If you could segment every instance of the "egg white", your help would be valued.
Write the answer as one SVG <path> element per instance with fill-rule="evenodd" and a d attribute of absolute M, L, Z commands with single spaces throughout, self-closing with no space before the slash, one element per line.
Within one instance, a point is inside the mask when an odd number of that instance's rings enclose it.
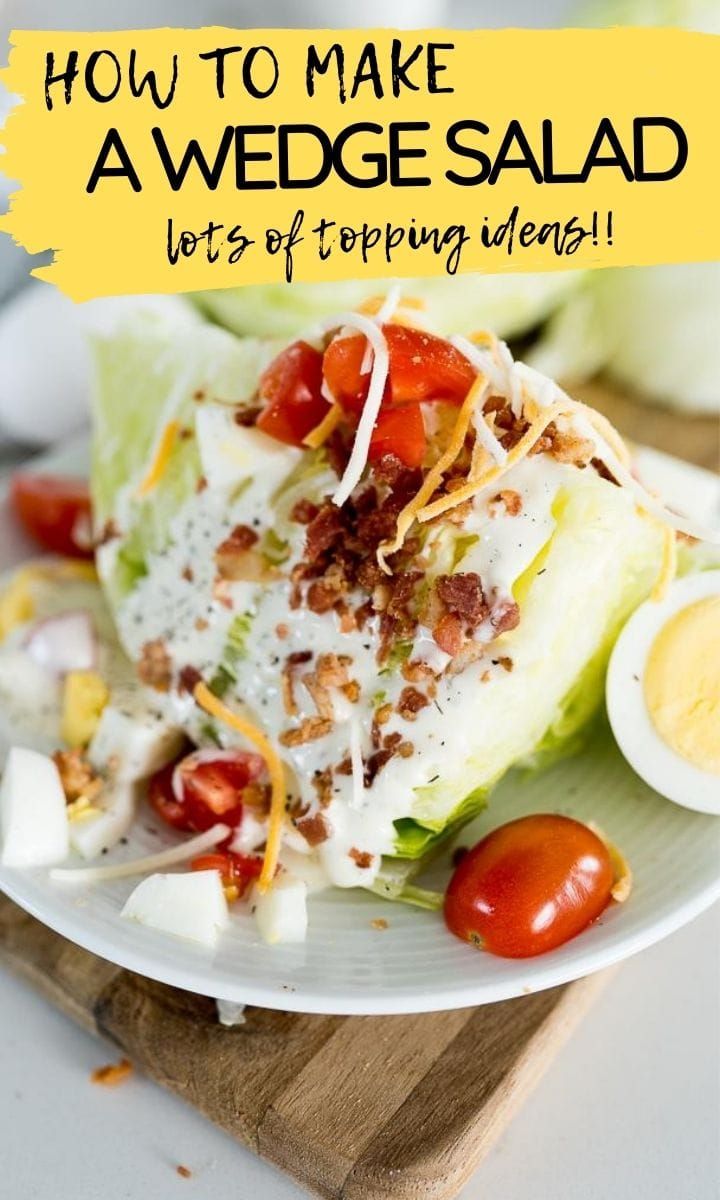
<path fill-rule="evenodd" d="M 636 773 L 662 796 L 684 807 L 705 813 L 720 815 L 720 777 L 696 766 L 669 747 L 656 730 L 646 704 L 643 683 L 648 656 L 657 635 L 673 615 L 695 602 L 708 597 L 720 596 L 720 569 L 685 577 L 674 582 L 661 602 L 648 601 L 637 610 L 626 624 L 614 648 L 607 673 L 606 700 L 611 727 L 619 748 Z"/>

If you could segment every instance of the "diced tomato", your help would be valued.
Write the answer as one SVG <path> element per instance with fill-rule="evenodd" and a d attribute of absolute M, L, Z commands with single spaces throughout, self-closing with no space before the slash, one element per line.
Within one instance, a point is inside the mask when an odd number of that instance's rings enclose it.
<path fill-rule="evenodd" d="M 327 348 L 323 358 L 323 372 L 328 388 L 339 404 L 347 411 L 359 416 L 366 398 L 370 379 L 370 370 L 361 375 L 361 369 L 366 352 L 367 342 L 363 335 L 352 336 L 334 339 Z"/>
<path fill-rule="evenodd" d="M 393 454 L 407 467 L 415 468 L 421 465 L 426 451 L 427 443 L 422 412 L 418 403 L 381 411 L 372 434 L 369 455 L 370 461 L 375 461 L 384 455 Z"/>
<path fill-rule="evenodd" d="M 466 358 L 448 341 L 419 330 L 391 324 L 383 328 L 389 345 L 391 391 L 393 404 L 439 400 L 461 403 L 475 380 L 476 372 Z"/>
<path fill-rule="evenodd" d="M 261 872 L 263 863 L 262 857 L 253 855 L 246 855 L 230 850 L 222 852 L 208 853 L 192 860 L 191 867 L 192 871 L 217 870 L 220 874 L 224 887 L 236 887 L 241 897 L 252 880 L 258 878 Z"/>
<path fill-rule="evenodd" d="M 383 327 L 389 354 L 389 379 L 383 400 L 383 404 L 405 404 L 436 400 L 461 403 L 475 379 L 476 372 L 466 358 L 448 341 L 420 330 L 389 323 Z M 323 371 L 329 388 L 338 401 L 347 411 L 359 413 L 367 394 L 371 373 L 359 374 L 365 354 L 366 339 L 360 335 L 334 340 L 324 354 Z"/>
<path fill-rule="evenodd" d="M 28 534 L 45 549 L 64 556 L 92 558 L 91 531 L 91 507 L 88 487 L 85 481 L 74 478 L 21 472 L 13 475 L 10 484 L 11 503 L 20 522 Z"/>
<path fill-rule="evenodd" d="M 328 411 L 328 402 L 321 396 L 323 354 L 304 342 L 299 340 L 278 355 L 262 374 L 259 387 L 260 398 L 268 403 L 256 422 L 259 429 L 278 440 L 299 447 L 307 434 L 319 424 Z"/>
<path fill-rule="evenodd" d="M 235 828 L 242 821 L 244 789 L 258 778 L 264 769 L 264 762 L 259 755 L 239 751 L 231 753 L 219 752 L 217 759 L 193 754 L 158 771 L 149 781 L 148 798 L 150 805 L 166 823 L 179 830 L 201 832 L 220 822 Z M 176 770 L 179 783 L 177 796 L 173 784 Z"/>

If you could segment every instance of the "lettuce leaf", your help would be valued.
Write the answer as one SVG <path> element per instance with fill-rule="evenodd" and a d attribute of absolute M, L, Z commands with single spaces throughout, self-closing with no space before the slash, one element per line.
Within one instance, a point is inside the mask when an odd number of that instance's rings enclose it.
<path fill-rule="evenodd" d="M 274 352 L 274 346 L 251 339 L 240 340 L 199 319 L 144 310 L 140 299 L 137 307 L 111 335 L 95 338 L 96 384 L 93 405 L 93 431 L 91 485 L 96 525 L 99 531 L 111 520 L 115 534 L 100 553 L 101 576 L 111 601 L 117 604 L 147 572 L 149 556 L 161 552 L 168 543 L 171 518 L 196 488 L 202 473 L 196 438 L 192 436 L 176 438 L 167 466 L 157 486 L 145 497 L 138 496 L 138 487 L 149 469 L 160 432 L 171 420 L 192 433 L 198 396 L 207 395 L 240 402 L 249 399 L 256 386 L 258 374 Z"/>
<path fill-rule="evenodd" d="M 441 332 L 470 332 L 480 327 L 491 328 L 502 337 L 518 336 L 537 326 L 578 288 L 584 273 L 575 271 L 537 274 L 463 274 L 461 281 L 451 277 L 371 280 L 328 283 L 299 283 L 252 286 L 199 293 L 193 297 L 200 310 L 219 324 L 237 333 L 265 337 L 291 338 L 304 331 L 315 322 L 340 311 L 355 307 L 366 299 L 386 292 L 395 282 L 401 285 L 403 294 L 424 300 L 431 327 Z"/>

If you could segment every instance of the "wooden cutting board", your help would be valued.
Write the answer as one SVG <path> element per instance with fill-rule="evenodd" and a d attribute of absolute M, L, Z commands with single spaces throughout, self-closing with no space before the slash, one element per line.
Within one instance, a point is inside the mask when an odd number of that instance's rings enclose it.
<path fill-rule="evenodd" d="M 243 1025 L 225 1029 L 218 1022 L 213 1001 L 151 981 L 103 961 L 54 933 L 0 896 L 0 963 L 22 977 L 86 1030 L 109 1037 L 139 1070 L 192 1104 L 224 1130 L 320 1196 L 350 1200 L 441 1200 L 455 1196 L 587 1009 L 608 973 L 533 995 L 478 1008 L 443 1013 L 382 1017 L 325 1017 L 247 1008 Z"/>
<path fill-rule="evenodd" d="M 217 1024 L 214 1002 L 150 981 L 98 959 L 45 928 L 6 899 L 0 897 L 0 961 L 43 993 L 50 1001 L 87 1030 L 110 1038 L 148 1076 L 193 1104 L 219 1126 L 318 1195 L 346 1200 L 444 1200 L 455 1195 L 532 1088 L 607 979 L 607 973 L 534 995 L 479 1008 L 424 1015 L 355 1018 L 311 1016 L 248 1008 L 244 1025 L 229 1029 Z M 714 417 L 692 420 L 643 406 L 595 382 L 575 393 L 604 411 L 627 436 L 717 471 L 720 462 L 720 425 Z"/>

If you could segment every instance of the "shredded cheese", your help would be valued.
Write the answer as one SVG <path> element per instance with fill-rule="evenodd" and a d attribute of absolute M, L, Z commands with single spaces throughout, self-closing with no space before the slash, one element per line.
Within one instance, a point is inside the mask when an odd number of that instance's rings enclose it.
<path fill-rule="evenodd" d="M 360 481 L 367 462 L 372 434 L 380 409 L 389 369 L 389 355 L 386 339 L 374 321 L 357 313 L 342 314 L 331 322 L 330 328 L 335 328 L 339 324 L 349 325 L 364 333 L 373 350 L 373 363 L 368 392 L 357 429 L 349 462 L 332 500 L 338 507 L 342 506 Z"/>
<path fill-rule="evenodd" d="M 342 408 L 334 401 L 331 407 L 317 426 L 309 432 L 303 440 L 303 444 L 311 449 L 317 449 L 322 446 L 338 425 L 342 418 Z"/>
<path fill-rule="evenodd" d="M 661 569 L 651 593 L 651 599 L 656 602 L 660 602 L 665 596 L 677 573 L 677 546 L 675 530 L 667 525 L 663 525 L 663 556 Z"/>
<path fill-rule="evenodd" d="M 633 885 L 633 874 L 628 861 L 622 852 L 607 836 L 601 827 L 594 821 L 589 821 L 588 826 L 603 843 L 607 849 L 613 869 L 614 881 L 610 892 L 612 899 L 619 903 L 625 902 L 630 896 Z"/>
<path fill-rule="evenodd" d="M 543 432 L 554 419 L 566 411 L 566 407 L 561 401 L 544 411 L 532 424 L 517 444 L 508 454 L 504 464 L 495 466 L 475 480 L 468 481 L 464 486 L 420 509 L 417 513 L 417 519 L 422 523 L 429 521 L 473 497 L 487 486 L 495 482 L 509 469 L 525 458 Z"/>
<path fill-rule="evenodd" d="M 244 737 L 253 744 L 265 760 L 271 780 L 271 803 L 267 837 L 262 869 L 258 881 L 258 888 L 261 893 L 266 892 L 272 883 L 278 862 L 283 827 L 285 816 L 286 792 L 284 770 L 281 759 L 264 733 L 249 721 L 235 713 L 213 694 L 204 683 L 200 681 L 194 689 L 194 698 L 200 707 Z"/>
<path fill-rule="evenodd" d="M 54 868 L 48 873 L 51 879 L 58 882 L 88 884 L 138 875 L 150 874 L 169 866 L 183 862 L 195 857 L 217 845 L 230 835 L 232 831 L 227 825 L 219 823 L 199 835 L 160 852 L 127 862 L 87 868 Z"/>
<path fill-rule="evenodd" d="M 179 421 L 172 420 L 164 427 L 153 457 L 149 470 L 139 486 L 137 492 L 138 497 L 143 497 L 150 493 L 157 486 L 165 472 L 173 449 L 181 428 Z"/>
<path fill-rule="evenodd" d="M 420 488 L 412 500 L 408 502 L 398 515 L 395 534 L 392 542 L 383 542 L 378 549 L 377 556 L 378 563 L 387 574 L 391 573 L 386 563 L 387 556 L 401 548 L 406 535 L 417 515 L 441 481 L 443 473 L 455 462 L 463 446 L 475 407 L 487 387 L 487 378 L 480 373 L 473 383 L 464 400 L 455 423 L 447 448 L 426 475 Z"/>

